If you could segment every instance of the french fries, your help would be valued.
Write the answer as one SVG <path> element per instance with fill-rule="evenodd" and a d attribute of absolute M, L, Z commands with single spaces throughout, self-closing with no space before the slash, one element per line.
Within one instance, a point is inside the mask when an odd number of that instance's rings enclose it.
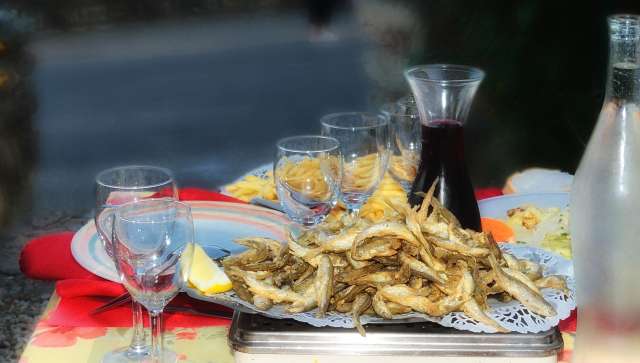
<path fill-rule="evenodd" d="M 381 221 L 385 215 L 392 212 L 385 200 L 405 201 L 406 193 L 398 183 L 387 172 L 374 193 L 360 211 L 360 216 L 372 222 Z M 274 201 L 278 200 L 276 189 L 272 172 L 268 172 L 264 178 L 252 175 L 247 176 L 238 182 L 228 185 L 224 190 L 234 197 L 247 202 L 254 198 L 258 197 Z M 321 180 L 317 175 L 318 171 L 317 165 L 313 165 L 314 159 L 294 165 L 284 167 L 284 171 L 293 185 L 298 181 L 309 180 Z M 359 180 L 358 184 L 365 184 L 371 182 L 367 176 L 371 173 L 371 169 L 377 167 L 372 155 L 363 157 L 363 163 L 358 162 L 355 170 L 346 170 L 344 177 L 354 178 Z M 328 218 L 330 220 L 339 219 L 346 209 L 339 203 L 332 211 Z M 318 189 L 312 191 L 308 190 L 305 192 L 322 194 L 326 189 L 326 183 L 316 183 Z"/>
<path fill-rule="evenodd" d="M 238 199 L 248 202 L 252 199 L 258 197 L 273 201 L 277 201 L 278 199 L 275 186 L 273 179 L 273 172 L 268 172 L 265 178 L 252 175 L 248 175 L 241 180 L 229 185 L 225 189 L 225 191 Z"/>

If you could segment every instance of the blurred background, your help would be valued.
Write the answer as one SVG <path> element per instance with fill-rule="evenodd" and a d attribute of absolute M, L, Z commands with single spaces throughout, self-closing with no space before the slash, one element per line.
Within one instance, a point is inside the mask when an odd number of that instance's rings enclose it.
<path fill-rule="evenodd" d="M 102 169 L 119 164 L 145 163 L 162 165 L 174 170 L 181 185 L 215 188 L 272 159 L 276 139 L 287 135 L 318 132 L 318 119 L 327 112 L 351 110 L 372 110 L 409 92 L 401 71 L 411 64 L 440 62 L 476 65 L 488 72 L 473 106 L 467 130 L 467 156 L 475 186 L 501 186 L 508 174 L 534 164 L 573 172 L 598 112 L 603 94 L 607 54 L 606 14 L 639 10 L 638 2 L 610 1 L 577 7 L 563 2 L 514 1 L 488 1 L 470 3 L 462 1 L 320 0 L 262 0 L 258 1 L 196 0 L 109 1 L 103 0 L 7 0 L 0 7 L 1 164 L 0 217 L 4 222 L 21 211 L 30 215 L 62 211 L 77 214 L 89 211 L 93 203 L 93 176 Z"/>
<path fill-rule="evenodd" d="M 98 171 L 116 165 L 139 163 L 166 166 L 175 172 L 180 185 L 216 188 L 273 159 L 275 140 L 288 135 L 319 132 L 318 119 L 329 111 L 376 110 L 385 102 L 395 100 L 410 92 L 401 72 L 409 65 L 440 62 L 476 65 L 488 72 L 474 103 L 466 132 L 467 158 L 474 185 L 501 187 L 507 175 L 531 165 L 574 171 L 601 106 L 606 75 L 607 45 L 606 15 L 618 12 L 640 13 L 640 2 L 622 0 L 583 2 L 579 6 L 561 1 L 351 0 L 4 0 L 0 5 L 0 232 L 0 243 L 6 251 L 0 271 L 8 276 L 17 273 L 18 236 L 25 226 L 46 225 L 66 216 L 88 219 L 94 202 L 93 177 Z"/>

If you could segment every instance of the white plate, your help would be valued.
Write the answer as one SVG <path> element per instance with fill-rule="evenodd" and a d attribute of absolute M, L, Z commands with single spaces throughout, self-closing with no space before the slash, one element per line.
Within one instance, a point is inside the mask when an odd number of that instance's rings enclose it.
<path fill-rule="evenodd" d="M 486 217 L 503 220 L 507 219 L 507 210 L 524 205 L 532 205 L 541 208 L 550 208 L 554 207 L 562 209 L 568 207 L 569 203 L 569 193 L 563 192 L 550 192 L 548 193 L 536 193 L 512 194 L 484 199 L 478 202 L 481 216 Z"/>
<path fill-rule="evenodd" d="M 233 254 L 242 251 L 246 247 L 235 244 L 233 240 L 238 238 L 255 236 L 268 237 L 283 241 L 286 237 L 285 227 L 288 222 L 287 218 L 281 213 L 252 205 L 236 203 L 204 201 L 186 202 L 191 205 L 195 231 L 195 240 L 204 247 L 211 246 L 218 246 L 228 250 Z M 76 261 L 86 269 L 99 276 L 112 281 L 120 282 L 113 263 L 104 250 L 101 240 L 97 234 L 93 220 L 86 224 L 74 235 L 71 246 L 72 253 Z"/>

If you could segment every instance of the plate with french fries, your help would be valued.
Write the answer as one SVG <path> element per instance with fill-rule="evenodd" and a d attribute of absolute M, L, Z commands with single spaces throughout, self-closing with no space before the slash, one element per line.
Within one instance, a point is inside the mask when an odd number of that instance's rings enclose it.
<path fill-rule="evenodd" d="M 235 181 L 221 188 L 222 192 L 249 203 L 253 198 L 260 198 L 272 201 L 277 202 L 278 198 L 275 184 L 273 176 L 273 164 L 265 164 L 249 172 Z M 390 200 L 401 201 L 406 198 L 406 193 L 400 184 L 387 173 L 381 181 L 373 195 L 369 198 L 367 202 L 361 209 L 359 215 L 361 217 L 371 221 L 379 221 L 384 217 L 385 213 L 389 213 L 392 211 L 385 201 Z M 339 203 L 332 211 L 327 219 L 330 221 L 334 221 L 342 217 L 346 209 Z M 310 174 L 314 172 L 310 168 L 307 172 Z"/>

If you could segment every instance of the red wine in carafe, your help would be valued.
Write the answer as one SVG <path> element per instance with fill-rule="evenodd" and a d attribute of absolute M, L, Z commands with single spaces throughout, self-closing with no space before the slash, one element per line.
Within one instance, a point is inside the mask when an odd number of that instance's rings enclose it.
<path fill-rule="evenodd" d="M 450 120 L 431 121 L 428 125 L 422 125 L 422 149 L 420 166 L 409 196 L 410 205 L 419 205 L 424 199 L 420 192 L 427 192 L 435 180 L 439 177 L 439 182 L 435 190 L 434 196 L 457 217 L 463 227 L 481 231 L 480 215 L 472 184 L 467 171 L 464 155 L 464 145 L 463 126 L 458 122 Z"/>

